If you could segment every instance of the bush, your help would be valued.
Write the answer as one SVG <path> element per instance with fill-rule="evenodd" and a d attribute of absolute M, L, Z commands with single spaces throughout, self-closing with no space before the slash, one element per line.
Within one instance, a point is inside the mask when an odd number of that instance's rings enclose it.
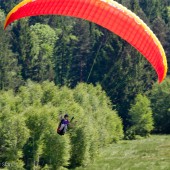
<path fill-rule="evenodd" d="M 139 135 L 143 137 L 145 137 L 149 135 L 153 129 L 154 128 L 153 123 L 152 110 L 150 106 L 150 101 L 147 97 L 140 94 L 138 94 L 135 99 L 135 101 L 133 105 L 132 103 L 130 110 L 129 109 L 129 114 L 131 117 L 130 121 L 132 125 L 129 128 L 126 133 L 127 137 L 126 138 L 130 139 L 134 139 L 135 137 L 135 135 Z"/>
<path fill-rule="evenodd" d="M 23 163 L 20 159 L 24 158 L 23 157 L 23 153 L 22 149 L 26 142 L 29 137 L 29 131 L 27 127 L 26 126 L 25 119 L 22 115 L 22 114 L 17 112 L 18 108 L 17 101 L 18 98 L 15 97 L 12 91 L 8 91 L 6 92 L 1 92 L 0 97 L 0 147 L 0 162 L 5 162 L 9 164 L 9 168 L 11 169 L 15 167 L 17 167 L 21 169 L 23 169 Z"/>
<path fill-rule="evenodd" d="M 44 138 L 44 143 L 43 154 L 42 156 L 44 160 L 44 164 L 45 163 L 52 169 L 58 169 L 63 166 L 67 166 L 69 165 L 70 153 L 71 146 L 70 145 L 70 140 L 68 135 L 61 136 L 57 135 L 56 134 L 54 131 L 51 131 L 51 133 L 45 133 Z"/>

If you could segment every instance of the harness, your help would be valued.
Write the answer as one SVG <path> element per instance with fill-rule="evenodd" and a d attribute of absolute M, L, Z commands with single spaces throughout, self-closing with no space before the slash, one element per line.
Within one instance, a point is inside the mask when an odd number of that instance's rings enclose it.
<path fill-rule="evenodd" d="M 64 126 L 62 130 L 60 130 L 60 129 L 63 119 L 62 119 L 59 124 L 58 128 L 57 129 L 57 133 L 60 135 L 64 135 Z"/>

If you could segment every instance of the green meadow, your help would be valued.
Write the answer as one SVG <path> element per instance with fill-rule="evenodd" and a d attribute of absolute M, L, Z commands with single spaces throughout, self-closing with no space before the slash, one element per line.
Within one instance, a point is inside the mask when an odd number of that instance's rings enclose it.
<path fill-rule="evenodd" d="M 93 163 L 88 166 L 83 168 L 83 167 L 76 168 L 76 170 L 170 170 L 170 135 L 154 135 L 150 137 L 145 139 L 144 139 L 128 141 L 120 141 L 119 143 L 113 144 L 101 150 L 97 158 Z"/>

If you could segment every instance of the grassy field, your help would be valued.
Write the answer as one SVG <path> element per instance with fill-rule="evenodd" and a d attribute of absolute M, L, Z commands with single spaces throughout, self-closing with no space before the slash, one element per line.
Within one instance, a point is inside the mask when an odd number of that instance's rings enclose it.
<path fill-rule="evenodd" d="M 170 134 L 169 136 L 163 135 L 157 135 L 159 136 L 154 135 L 149 138 L 145 139 L 130 141 L 122 141 L 117 144 L 113 144 L 108 147 L 101 150 L 100 155 L 96 159 L 94 163 L 84 168 L 78 167 L 80 168 L 76 168 L 76 170 L 170 170 Z"/>

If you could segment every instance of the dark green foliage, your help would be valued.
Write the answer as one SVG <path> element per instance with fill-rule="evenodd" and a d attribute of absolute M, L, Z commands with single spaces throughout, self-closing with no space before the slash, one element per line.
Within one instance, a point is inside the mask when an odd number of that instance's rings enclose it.
<path fill-rule="evenodd" d="M 35 81 L 41 82 L 45 80 L 54 80 L 54 56 L 53 58 L 54 45 L 57 39 L 57 37 L 55 31 L 50 27 L 48 25 L 38 24 L 32 25 L 29 29 L 28 21 L 24 19 L 14 24 L 12 31 L 13 31 L 13 37 L 17 37 L 12 39 L 14 40 L 12 44 L 13 50 L 17 55 L 18 59 L 18 62 L 22 69 L 21 70 L 21 74 L 24 80 L 31 79 Z"/>
<path fill-rule="evenodd" d="M 76 47 L 75 45 L 78 40 L 78 36 L 77 38 L 73 33 L 73 28 L 75 24 L 75 19 L 66 17 L 61 17 L 59 18 L 55 18 L 58 19 L 58 23 L 56 23 L 56 33 L 58 36 L 58 38 L 55 45 L 54 53 L 55 69 L 54 67 L 55 73 L 55 83 L 61 86 L 63 85 L 67 85 L 70 86 L 72 82 L 76 78 L 77 78 L 74 72 L 77 71 L 77 67 L 73 72 L 73 66 L 74 68 L 73 61 L 78 59 L 73 55 L 75 55 L 73 52 Z"/>
<path fill-rule="evenodd" d="M 4 13 L 3 13 L 0 8 L 0 89 L 6 90 L 11 88 L 15 88 L 19 86 L 21 83 L 20 68 L 17 61 L 16 54 L 13 53 L 11 49 L 11 43 L 10 45 L 11 38 L 11 34 L 10 30 L 4 32 L 3 27 L 3 23 L 5 19 L 5 17 Z"/>
<path fill-rule="evenodd" d="M 128 45 L 127 47 L 125 46 L 123 51 L 119 59 L 116 61 L 115 66 L 110 69 L 110 76 L 106 77 L 102 84 L 108 95 L 111 96 L 111 99 L 119 113 L 123 119 L 125 128 L 130 124 L 129 119 L 128 110 L 130 109 L 130 105 L 133 100 L 138 93 L 143 93 L 151 88 L 152 84 L 148 84 L 148 82 L 152 82 L 152 78 L 153 80 L 155 74 L 146 60 L 144 60 L 142 56 Z M 124 54 L 128 54 L 127 56 Z"/>
<path fill-rule="evenodd" d="M 153 91 L 152 89 L 150 97 L 151 101 L 151 105 L 153 110 L 153 115 L 155 123 L 155 132 L 160 133 L 170 133 L 170 93 L 169 89 L 170 85 L 170 79 L 168 78 L 161 84 L 154 84 Z"/>
<path fill-rule="evenodd" d="M 28 78 L 32 78 L 32 75 L 34 75 L 35 69 L 33 66 L 32 57 L 30 56 L 31 50 L 33 47 L 33 43 L 31 40 L 31 33 L 29 27 L 28 28 L 28 23 L 27 19 L 23 19 L 23 20 L 16 22 L 14 24 L 12 28 L 12 48 L 13 52 L 17 55 L 18 61 L 18 63 L 21 68 L 21 75 L 24 80 L 27 80 Z"/>
<path fill-rule="evenodd" d="M 93 38 L 90 31 L 91 27 L 91 24 L 80 19 L 75 21 L 75 24 L 73 28 L 73 35 L 77 38 L 76 41 L 72 41 L 73 50 L 72 54 L 73 54 L 72 62 L 73 64 L 70 70 L 70 75 L 73 80 L 71 82 L 71 86 L 75 86 L 77 82 L 85 82 L 87 79 L 88 74 L 90 70 L 89 71 L 91 64 L 91 55 L 93 43 Z M 74 74 L 71 73 L 73 72 Z"/>
<path fill-rule="evenodd" d="M 147 97 L 140 94 L 138 94 L 135 99 L 134 104 L 132 104 L 130 109 L 129 112 L 131 126 L 127 129 L 126 134 L 126 138 L 129 139 L 135 139 L 136 137 L 136 135 L 141 135 L 139 136 L 145 137 L 149 135 L 153 129 L 154 128 L 153 123 L 153 121 L 152 110 L 150 106 L 150 102 L 148 98 Z"/>
<path fill-rule="evenodd" d="M 23 0 L 11 0 L 10 3 L 7 1 L 2 1 L 4 0 L 0 1 L 0 8 L 4 10 L 6 14 L 17 4 Z"/>

